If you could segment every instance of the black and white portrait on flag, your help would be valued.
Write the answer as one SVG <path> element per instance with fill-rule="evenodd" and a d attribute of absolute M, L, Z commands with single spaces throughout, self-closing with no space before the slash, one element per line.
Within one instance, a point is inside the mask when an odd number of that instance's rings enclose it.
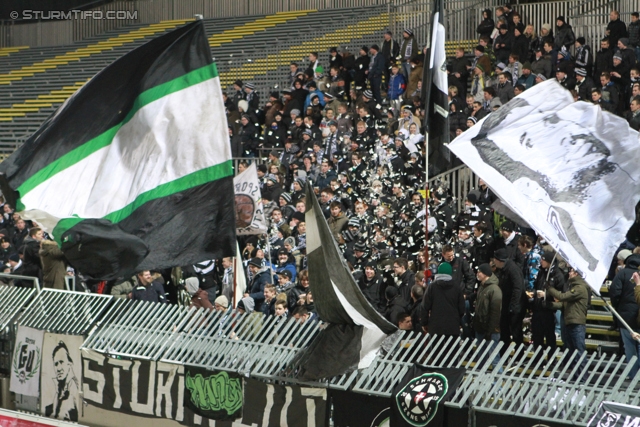
<path fill-rule="evenodd" d="M 583 102 L 574 102 L 569 92 L 554 81 L 547 81 L 528 90 L 485 118 L 459 137 L 450 145 L 450 149 L 483 179 L 509 208 L 524 219 L 582 274 L 590 285 L 598 290 L 607 273 L 610 260 L 635 219 L 635 206 L 640 196 L 640 146 L 637 132 L 631 129 L 623 119 L 603 111 L 597 106 Z"/>
<path fill-rule="evenodd" d="M 46 333 L 44 337 L 41 377 L 41 412 L 46 416 L 67 421 L 78 421 L 78 416 L 81 405 L 80 394 L 82 366 L 79 347 L 83 344 L 83 336 L 62 335 Z"/>

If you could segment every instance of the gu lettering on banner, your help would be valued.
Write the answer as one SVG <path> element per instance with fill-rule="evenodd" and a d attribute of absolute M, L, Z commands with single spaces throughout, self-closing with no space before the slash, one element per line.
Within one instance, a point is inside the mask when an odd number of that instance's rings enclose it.
<path fill-rule="evenodd" d="M 596 105 L 580 101 L 575 103 L 569 92 L 555 81 L 548 80 L 526 91 L 483 119 L 451 143 L 448 147 L 495 192 L 506 206 L 523 219 L 539 234 L 543 236 L 585 279 L 597 294 L 609 268 L 610 261 L 635 219 L 635 207 L 640 197 L 640 146 L 637 132 L 631 129 L 624 119 L 603 111 Z"/>
<path fill-rule="evenodd" d="M 601 402 L 595 415 L 590 420 L 587 427 L 640 427 L 640 407 L 604 401 Z"/>
<path fill-rule="evenodd" d="M 10 391 L 27 396 L 39 397 L 40 393 L 40 388 L 39 388 L 41 371 L 42 351 L 44 331 L 39 330 L 23 326 L 19 326 L 15 342 L 15 346 L 11 366 Z"/>
<path fill-rule="evenodd" d="M 41 386 L 42 390 L 41 397 L 41 413 L 48 417 L 66 421 L 72 421 L 77 422 L 81 404 L 80 393 L 82 366 L 80 353 L 79 349 L 85 339 L 81 336 L 46 333 L 43 341 Z"/>
<path fill-rule="evenodd" d="M 234 420 L 242 416 L 243 398 L 242 377 L 238 374 L 221 371 L 213 372 L 205 369 L 187 366 L 185 378 L 185 397 L 184 404 L 196 414 L 214 420 Z"/>
<path fill-rule="evenodd" d="M 255 163 L 252 163 L 247 169 L 234 178 L 234 183 L 236 214 L 236 227 L 238 235 L 243 235 L 262 234 L 267 232 L 267 227 L 265 219 L 258 177 Z"/>

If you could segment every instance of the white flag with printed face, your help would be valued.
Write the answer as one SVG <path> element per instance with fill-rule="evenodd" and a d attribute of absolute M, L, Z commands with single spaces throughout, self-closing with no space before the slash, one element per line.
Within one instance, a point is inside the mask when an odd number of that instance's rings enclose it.
<path fill-rule="evenodd" d="M 234 180 L 236 215 L 236 226 L 238 235 L 244 235 L 261 234 L 266 233 L 268 228 L 266 224 L 261 196 L 261 192 L 255 164 L 254 162 L 244 171 L 235 177 Z"/>
<path fill-rule="evenodd" d="M 27 396 L 38 397 L 40 391 L 39 387 L 41 371 L 42 352 L 44 331 L 31 328 L 24 326 L 19 326 L 17 333 L 11 368 L 10 391 Z"/>
<path fill-rule="evenodd" d="M 584 102 L 574 102 L 570 94 L 555 81 L 547 81 L 531 88 L 482 120 L 451 143 L 449 148 L 496 192 L 504 204 L 525 220 L 555 248 L 585 279 L 597 294 L 616 251 L 635 219 L 635 207 L 640 197 L 640 145 L 637 132 L 629 128 L 627 122 L 621 118 L 602 111 L 599 106 Z"/>

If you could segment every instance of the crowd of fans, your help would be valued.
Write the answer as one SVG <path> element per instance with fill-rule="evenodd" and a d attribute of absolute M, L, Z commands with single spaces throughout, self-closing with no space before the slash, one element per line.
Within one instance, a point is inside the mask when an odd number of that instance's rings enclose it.
<path fill-rule="evenodd" d="M 423 134 L 424 108 L 421 96 L 424 55 L 410 28 L 404 30 L 399 41 L 387 30 L 380 45 L 363 46 L 357 55 L 332 48 L 327 63 L 320 63 L 318 52 L 310 52 L 308 64 L 291 64 L 290 79 L 264 103 L 252 82 L 235 81 L 234 91 L 224 95 L 233 157 L 243 158 L 238 173 L 256 161 L 265 215 L 269 226 L 267 235 L 239 238 L 247 285 L 243 298 L 235 301 L 233 259 L 211 260 L 167 271 L 145 272 L 115 283 L 87 282 L 92 291 L 138 300 L 181 304 L 179 288 L 187 289 L 191 304 L 213 310 L 235 309 L 307 322 L 316 318 L 306 261 L 305 187 L 308 183 L 316 195 L 333 236 L 365 297 L 383 316 L 403 330 L 476 338 L 491 343 L 522 343 L 526 334 L 535 347 L 555 349 L 559 337 L 568 349 L 585 352 L 586 318 L 590 297 L 589 285 L 532 230 L 506 219 L 491 209 L 496 197 L 484 182 L 466 195 L 463 209 L 458 212 L 449 188 L 438 180 L 425 192 L 428 157 Z M 595 55 L 583 37 L 576 36 L 564 16 L 557 17 L 554 27 L 546 23 L 538 32 L 508 5 L 484 12 L 472 59 L 460 48 L 448 64 L 451 138 L 460 134 L 518 94 L 547 79 L 554 78 L 578 99 L 596 103 L 605 110 L 625 116 L 634 129 L 640 128 L 640 22 L 635 12 L 627 26 L 613 10 L 607 33 Z M 639 332 L 640 277 L 635 272 L 640 264 L 640 228 L 636 222 L 618 256 L 620 266 L 611 265 L 611 300 L 635 332 Z M 30 228 L 5 204 L 1 246 L 12 273 L 33 264 L 32 256 L 39 255 L 46 267 L 45 240 L 37 227 Z M 621 327 L 626 356 L 640 355 L 640 345 L 634 334 Z"/>

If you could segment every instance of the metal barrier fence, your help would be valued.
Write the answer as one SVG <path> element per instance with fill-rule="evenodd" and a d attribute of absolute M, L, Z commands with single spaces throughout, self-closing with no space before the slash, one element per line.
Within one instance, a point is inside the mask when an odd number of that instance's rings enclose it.
<path fill-rule="evenodd" d="M 438 183 L 444 184 L 450 191 L 458 212 L 464 207 L 465 198 L 469 191 L 477 188 L 479 179 L 475 173 L 465 165 L 462 165 L 428 179 L 430 188 Z"/>
<path fill-rule="evenodd" d="M 640 375 L 631 380 L 626 379 L 636 358 L 626 363 L 623 357 L 601 355 L 596 352 L 579 357 L 559 349 L 552 352 L 526 345 L 503 347 L 502 343 L 493 344 L 489 342 L 400 331 L 388 338 L 383 344 L 383 350 L 368 368 L 336 377 L 311 382 L 299 380 L 297 366 L 292 362 L 299 350 L 308 346 L 323 327 L 322 322 L 299 323 L 291 319 L 265 318 L 261 313 L 241 314 L 231 311 L 223 312 L 128 301 L 120 301 L 112 305 L 98 326 L 85 341 L 82 348 L 107 354 L 197 366 L 213 370 L 221 370 L 272 381 L 356 392 L 389 398 L 393 388 L 414 363 L 436 367 L 466 367 L 466 377 L 447 407 L 470 412 L 470 425 L 475 426 L 475 417 L 483 413 L 522 417 L 526 419 L 583 426 L 600 401 L 608 400 L 635 405 L 640 404 Z"/>
<path fill-rule="evenodd" d="M 24 307 L 36 293 L 36 289 L 24 288 L 20 288 L 9 286 L 0 286 L 0 374 L 6 375 L 10 373 L 13 349 L 15 337 L 15 331 L 14 322 Z"/>
<path fill-rule="evenodd" d="M 31 327 L 49 332 L 76 335 L 84 335 L 102 316 L 104 312 L 114 297 L 109 295 L 93 294 L 52 289 L 45 288 L 33 298 L 16 322 L 20 325 Z"/>

